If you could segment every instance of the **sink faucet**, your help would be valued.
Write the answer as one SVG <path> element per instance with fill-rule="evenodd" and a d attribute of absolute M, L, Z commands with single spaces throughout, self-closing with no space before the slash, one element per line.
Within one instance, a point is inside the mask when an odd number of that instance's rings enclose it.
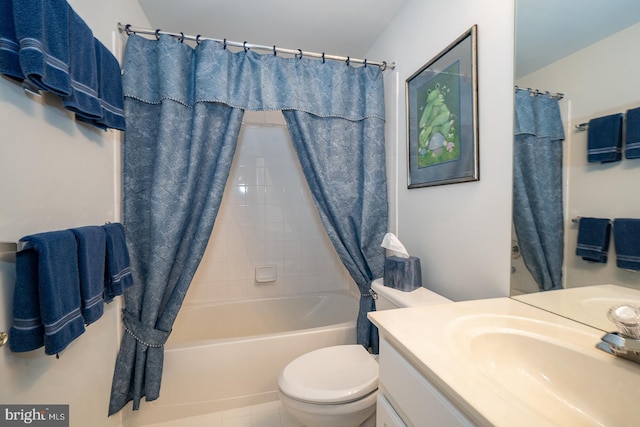
<path fill-rule="evenodd" d="M 605 334 L 596 346 L 599 349 L 616 356 L 622 357 L 640 364 L 640 307 L 633 305 L 623 305 L 615 305 L 609 309 L 607 316 L 617 327 L 618 331 Z"/>

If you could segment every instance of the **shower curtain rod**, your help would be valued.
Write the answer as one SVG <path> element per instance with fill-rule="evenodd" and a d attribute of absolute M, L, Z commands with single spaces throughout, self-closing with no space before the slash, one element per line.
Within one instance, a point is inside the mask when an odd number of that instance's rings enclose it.
<path fill-rule="evenodd" d="M 563 99 L 564 95 L 563 93 L 552 93 L 548 91 L 541 91 L 537 89 L 527 88 L 522 88 L 516 85 L 514 88 L 516 90 L 526 90 L 530 92 L 532 96 L 542 95 L 544 94 L 548 95 L 553 98 L 555 98 L 559 100 Z"/>
<path fill-rule="evenodd" d="M 332 55 L 325 54 L 324 52 L 320 53 L 303 51 L 300 49 L 290 49 L 271 46 L 252 44 L 245 42 L 240 42 L 230 41 L 226 39 L 218 39 L 203 37 L 200 35 L 195 36 L 182 33 L 174 33 L 165 31 L 133 27 L 129 24 L 124 25 L 118 22 L 118 31 L 125 32 L 128 36 L 132 33 L 152 35 L 157 38 L 161 35 L 169 35 L 182 41 L 189 40 L 199 43 L 204 40 L 211 40 L 222 43 L 226 46 L 232 46 L 247 49 L 261 50 L 273 52 L 273 54 L 280 53 L 290 54 L 300 58 L 304 56 L 325 60 L 345 61 L 348 65 L 352 63 L 361 64 L 365 66 L 371 65 L 380 67 L 382 71 L 395 68 L 395 62 L 388 63 L 385 61 L 370 61 L 366 59 L 362 59 Z"/>

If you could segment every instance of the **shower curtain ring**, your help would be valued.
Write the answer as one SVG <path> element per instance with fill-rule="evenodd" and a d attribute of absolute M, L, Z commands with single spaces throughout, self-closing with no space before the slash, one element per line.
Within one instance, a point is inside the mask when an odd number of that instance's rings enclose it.
<path fill-rule="evenodd" d="M 159 35 L 160 31 L 160 29 L 156 29 L 155 32 L 155 36 L 158 41 L 160 39 Z"/>
<path fill-rule="evenodd" d="M 322 52 L 322 61 L 324 65 L 325 62 L 325 54 L 326 53 Z"/>
<path fill-rule="evenodd" d="M 127 36 L 131 35 L 131 29 L 130 31 L 131 25 L 132 24 L 126 24 L 125 28 L 125 32 L 127 35 Z"/>
<path fill-rule="evenodd" d="M 348 56 L 346 61 L 346 65 L 349 66 L 350 64 L 350 57 Z"/>
<path fill-rule="evenodd" d="M 277 56 L 276 45 L 273 45 L 273 55 L 276 56 Z"/>
<path fill-rule="evenodd" d="M 383 61 L 382 68 L 381 66 L 381 71 L 385 71 L 387 67 L 387 65 L 386 61 Z"/>
<path fill-rule="evenodd" d="M 180 32 L 181 36 L 179 40 L 181 44 L 182 42 L 183 44 L 185 37 L 185 36 L 183 32 Z"/>
<path fill-rule="evenodd" d="M 196 44 L 199 45 L 201 41 L 200 40 L 201 35 L 199 33 L 196 37 Z"/>
<path fill-rule="evenodd" d="M 226 50 L 227 48 L 227 40 L 228 39 L 224 38 L 223 43 L 223 49 Z"/>
<path fill-rule="evenodd" d="M 244 41 L 243 44 L 244 51 L 247 52 L 248 50 L 247 46 L 246 48 L 247 41 Z"/>
<path fill-rule="evenodd" d="M 298 59 L 302 59 L 303 55 L 303 53 L 301 49 L 298 49 L 299 55 Z"/>
<path fill-rule="evenodd" d="M 365 57 L 364 62 L 364 66 L 366 69 L 367 65 L 367 60 Z"/>

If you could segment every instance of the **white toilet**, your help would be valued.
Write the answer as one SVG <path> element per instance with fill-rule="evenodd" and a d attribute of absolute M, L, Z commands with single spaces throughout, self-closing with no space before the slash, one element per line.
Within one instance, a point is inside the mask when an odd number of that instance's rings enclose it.
<path fill-rule="evenodd" d="M 279 375 L 278 381 L 279 393 L 282 404 L 297 420 L 309 427 L 340 427 L 375 426 L 375 415 L 378 380 L 378 365 L 376 359 L 360 345 L 341 345 L 319 349 L 300 356 L 288 364 Z M 382 279 L 377 279 L 372 282 L 372 289 L 376 297 L 376 310 L 380 310 L 446 303 L 451 301 L 423 287 L 410 292 L 404 292 L 384 286 Z"/>

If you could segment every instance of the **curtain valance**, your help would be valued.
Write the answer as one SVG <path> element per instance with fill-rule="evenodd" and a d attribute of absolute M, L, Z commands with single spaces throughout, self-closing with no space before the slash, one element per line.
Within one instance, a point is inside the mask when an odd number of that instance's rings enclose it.
<path fill-rule="evenodd" d="M 367 118 L 377 118 L 384 120 L 384 96 L 382 72 L 379 67 L 352 67 L 344 63 L 303 58 L 288 58 L 249 51 L 232 52 L 216 41 L 204 40 L 195 49 L 167 35 L 161 35 L 159 41 L 151 40 L 132 34 L 126 44 L 130 54 L 125 59 L 125 96 L 149 103 L 155 104 L 164 99 L 170 99 L 188 106 L 201 102 L 215 102 L 246 110 L 294 110 L 303 111 L 321 117 L 336 117 L 357 121 Z M 179 74 L 192 75 L 192 79 L 178 78 Z M 345 92 L 351 92 L 359 96 L 343 97 Z M 149 49 L 158 50 L 157 55 L 148 55 Z M 127 84 L 127 79 L 135 79 L 136 85 Z M 149 78 L 134 77 L 130 73 L 141 74 Z M 159 74 L 166 74 L 166 78 L 154 78 Z M 170 75 L 166 70 L 175 70 Z"/>
<path fill-rule="evenodd" d="M 552 97 L 542 95 L 532 96 L 529 91 L 523 90 L 516 90 L 514 130 L 514 135 L 534 135 L 539 138 L 546 137 L 553 141 L 561 141 L 565 138 L 562 120 L 548 120 L 547 117 L 560 117 L 561 115 L 558 104 L 558 100 Z"/>

